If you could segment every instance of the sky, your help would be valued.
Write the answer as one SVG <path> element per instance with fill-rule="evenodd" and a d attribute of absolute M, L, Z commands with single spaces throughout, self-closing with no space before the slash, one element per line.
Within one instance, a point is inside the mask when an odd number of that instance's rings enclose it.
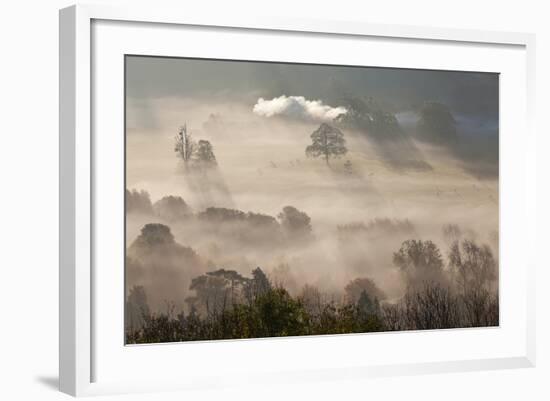
<path fill-rule="evenodd" d="M 493 124 L 498 121 L 498 74 L 446 71 L 316 65 L 235 61 L 218 61 L 199 59 L 171 58 L 127 56 L 127 96 L 138 99 L 151 99 L 170 96 L 230 96 L 239 100 L 250 101 L 256 97 L 271 98 L 283 95 L 300 95 L 310 99 L 322 99 L 329 103 L 338 103 L 339 98 L 350 93 L 374 98 L 394 112 L 410 110 L 427 101 L 435 101 L 447 104 L 455 113 L 474 119 L 482 119 Z"/>

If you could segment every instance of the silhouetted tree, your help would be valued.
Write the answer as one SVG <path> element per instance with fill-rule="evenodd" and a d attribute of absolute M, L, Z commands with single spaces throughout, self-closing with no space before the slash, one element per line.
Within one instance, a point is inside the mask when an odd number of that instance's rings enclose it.
<path fill-rule="evenodd" d="M 131 213 L 136 212 L 146 214 L 152 214 L 152 210 L 153 211 L 149 193 L 143 190 L 139 191 L 135 189 L 130 190 L 126 189 L 125 194 L 126 212 Z"/>
<path fill-rule="evenodd" d="M 157 276 L 164 280 L 146 294 L 166 293 L 167 288 L 173 285 L 171 294 L 183 294 L 188 287 L 194 294 L 186 299 L 189 306 L 187 315 L 182 311 L 176 315 L 174 306 L 165 313 L 152 312 L 154 302 L 146 297 L 144 288 L 133 284 L 126 298 L 126 312 L 125 329 L 127 343 L 141 343 L 264 337 L 375 332 L 387 330 L 415 330 L 495 326 L 499 324 L 498 281 L 498 265 L 489 247 L 466 240 L 453 243 L 449 255 L 449 270 L 444 270 L 443 261 L 438 247 L 429 240 L 406 240 L 393 256 L 394 264 L 403 272 L 408 284 L 406 291 L 398 300 L 388 301 L 373 280 L 364 277 L 353 280 L 344 288 L 345 296 L 329 297 L 317 288 L 306 284 L 300 292 L 298 285 L 286 286 L 285 280 L 275 280 L 277 268 L 271 272 L 271 281 L 259 266 L 247 277 L 234 270 L 218 269 L 204 273 L 206 266 L 198 264 L 198 257 L 192 249 L 178 245 L 168 227 L 161 224 L 147 224 L 129 249 L 126 265 L 135 277 L 151 273 L 144 281 L 150 286 Z M 309 217 L 305 218 L 295 209 L 286 211 L 281 223 L 289 232 L 296 229 L 300 232 L 309 226 Z M 237 220 L 239 225 L 248 224 L 249 214 L 229 209 L 213 211 L 214 221 Z M 187 272 L 194 264 L 198 266 L 192 274 L 196 277 L 184 285 L 176 279 L 183 268 Z M 268 219 L 253 217 L 257 224 L 270 224 Z M 392 233 L 395 227 L 391 224 L 380 223 Z M 356 230 L 365 230 L 368 225 L 362 224 Z M 291 270 L 285 265 L 285 277 Z M 456 285 L 446 277 L 455 278 Z"/>
<path fill-rule="evenodd" d="M 498 324 L 498 266 L 488 245 L 477 246 L 472 240 L 464 240 L 460 242 L 456 240 L 451 247 L 449 258 L 449 266 L 454 277 L 462 298 L 463 312 L 466 318 L 465 325 L 474 327 L 490 325 Z"/>
<path fill-rule="evenodd" d="M 196 152 L 196 159 L 200 166 L 207 167 L 215 166 L 217 163 L 213 150 L 211 143 L 207 140 L 202 140 L 202 139 L 198 141 Z"/>
<path fill-rule="evenodd" d="M 385 293 L 376 285 L 374 281 L 365 277 L 357 278 L 351 281 L 346 285 L 344 289 L 346 296 L 347 301 L 351 303 L 357 303 L 362 293 L 366 293 L 368 295 L 373 299 L 376 298 L 380 300 L 386 299 Z"/>
<path fill-rule="evenodd" d="M 285 262 L 280 262 L 277 266 L 273 268 L 270 272 L 269 278 L 274 287 L 282 287 L 288 290 L 293 293 L 297 291 L 299 288 L 298 282 L 289 264 Z"/>
<path fill-rule="evenodd" d="M 196 148 L 196 144 L 193 139 L 191 135 L 188 131 L 186 125 L 180 127 L 175 139 L 175 146 L 174 150 L 181 159 L 187 164 L 192 158 Z"/>
<path fill-rule="evenodd" d="M 374 239 L 384 237 L 393 237 L 399 235 L 405 235 L 409 236 L 415 233 L 415 226 L 407 219 L 401 220 L 397 219 L 381 218 L 375 218 L 366 224 L 363 222 L 354 222 L 337 226 L 338 232 L 342 239 L 346 239 L 346 237 L 359 235 L 360 234 L 366 234 L 370 238 Z"/>
<path fill-rule="evenodd" d="M 195 291 L 195 296 L 189 297 L 185 300 L 190 304 L 190 306 L 204 312 L 209 316 L 219 314 L 227 307 L 230 288 L 229 286 L 229 282 L 223 277 L 205 274 L 192 279 L 189 289 Z"/>
<path fill-rule="evenodd" d="M 130 256 L 126 255 L 125 260 L 125 276 L 126 282 L 128 287 L 131 287 L 139 283 L 141 283 L 145 273 L 145 269 L 141 263 Z"/>
<path fill-rule="evenodd" d="M 344 126 L 360 130 L 363 134 L 381 141 L 388 140 L 396 140 L 403 137 L 403 132 L 395 115 L 390 112 L 383 110 L 381 106 L 372 98 L 365 99 L 361 98 L 348 96 L 342 99 L 342 103 L 348 112 L 340 115 L 335 120 Z"/>
<path fill-rule="evenodd" d="M 319 316 L 323 308 L 323 304 L 322 300 L 321 293 L 318 288 L 308 284 L 306 284 L 302 289 L 299 298 L 307 312 L 311 315 L 315 317 Z"/>
<path fill-rule="evenodd" d="M 174 237 L 171 232 L 169 227 L 165 225 L 157 223 L 150 223 L 141 228 L 141 234 L 137 237 L 132 246 L 139 247 L 144 246 L 149 247 L 159 245 L 170 245 L 175 243 Z"/>
<path fill-rule="evenodd" d="M 360 295 L 357 301 L 357 306 L 360 314 L 364 317 L 368 317 L 374 315 L 376 316 L 380 314 L 380 306 L 379 299 L 368 295 L 367 291 L 363 290 Z"/>
<path fill-rule="evenodd" d="M 181 197 L 177 196 L 166 196 L 154 203 L 153 208 L 155 214 L 160 217 L 168 221 L 176 221 L 184 219 L 190 217 L 192 214 L 191 208 L 189 206 Z"/>
<path fill-rule="evenodd" d="M 269 291 L 272 287 L 270 282 L 268 278 L 260 267 L 258 267 L 252 271 L 252 279 L 247 282 L 247 286 L 246 290 L 247 298 L 251 301 L 255 299 L 265 293 Z"/>
<path fill-rule="evenodd" d="M 258 213 L 248 212 L 246 215 L 246 220 L 250 227 L 259 228 L 264 228 L 276 229 L 279 225 L 276 219 L 272 216 L 267 215 Z"/>
<path fill-rule="evenodd" d="M 141 276 L 137 283 L 146 286 L 150 307 L 154 310 L 164 307 L 166 300 L 177 302 L 178 308 L 183 306 L 184 298 L 183 293 L 189 285 L 190 278 L 206 268 L 205 263 L 192 248 L 177 243 L 168 226 L 157 223 L 151 223 L 144 226 L 139 235 L 128 248 L 127 255 L 142 265 Z"/>
<path fill-rule="evenodd" d="M 443 266 L 443 262 L 440 251 L 436 245 L 432 241 L 412 240 L 406 240 L 402 245 L 398 252 L 395 252 L 393 256 L 393 262 L 402 271 L 406 278 L 409 285 L 415 288 L 419 288 L 427 282 L 440 282 L 444 281 Z"/>
<path fill-rule="evenodd" d="M 218 223 L 229 222 L 242 222 L 246 220 L 246 214 L 242 211 L 235 209 L 224 208 L 216 207 L 208 207 L 207 209 L 199 213 L 198 213 L 197 217 L 201 220 L 205 221 Z"/>
<path fill-rule="evenodd" d="M 462 242 L 456 241 L 452 244 L 449 256 L 449 265 L 456 278 L 458 286 L 465 291 L 475 289 L 482 288 L 489 289 L 489 284 L 497 279 L 497 264 L 493 256 L 491 249 L 486 245 L 478 246 L 473 241 L 465 239 Z"/>
<path fill-rule="evenodd" d="M 427 281 L 413 291 L 407 292 L 400 305 L 403 320 L 402 329 L 418 330 L 452 328 L 461 326 L 461 317 L 459 305 L 459 300 L 455 297 L 447 286 L 443 286 L 435 282 L 427 282 Z M 463 328 L 465 323 L 462 323 Z"/>
<path fill-rule="evenodd" d="M 449 246 L 453 244 L 454 242 L 459 240 L 461 239 L 463 235 L 462 231 L 458 225 L 456 224 L 445 224 L 442 229 L 443 233 L 443 237 L 445 241 Z"/>
<path fill-rule="evenodd" d="M 196 296 L 188 297 L 186 300 L 191 307 L 203 310 L 209 315 L 217 315 L 231 308 L 236 304 L 241 302 L 248 294 L 248 290 L 251 279 L 244 277 L 234 270 L 218 269 L 192 279 L 190 290 L 195 291 Z"/>
<path fill-rule="evenodd" d="M 145 318 L 150 315 L 150 312 L 144 287 L 140 286 L 133 286 L 130 290 L 126 299 L 125 314 L 125 322 L 126 330 L 131 331 L 141 329 L 145 323 Z"/>
<path fill-rule="evenodd" d="M 255 306 L 261 322 L 261 327 L 262 337 L 285 336 L 292 336 L 308 334 L 308 316 L 302 304 L 297 300 L 291 297 L 285 289 L 279 288 L 275 288 L 265 293 L 256 300 Z"/>
<path fill-rule="evenodd" d="M 443 104 L 435 102 L 426 102 L 420 111 L 420 118 L 417 124 L 418 137 L 427 141 L 444 145 L 455 144 L 458 138 L 456 126 L 456 122 L 451 112 L 447 106 Z"/>
<path fill-rule="evenodd" d="M 345 139 L 343 134 L 340 130 L 325 123 L 322 123 L 318 129 L 311 134 L 312 144 L 307 147 L 305 152 L 307 157 L 323 157 L 328 166 L 330 157 L 339 157 L 347 153 L 347 149 L 345 145 Z"/>
<path fill-rule="evenodd" d="M 311 218 L 305 213 L 299 210 L 292 206 L 285 206 L 282 211 L 282 212 L 278 214 L 278 217 L 284 230 L 289 234 L 293 236 L 302 236 L 310 234 L 312 229 L 311 226 Z"/>

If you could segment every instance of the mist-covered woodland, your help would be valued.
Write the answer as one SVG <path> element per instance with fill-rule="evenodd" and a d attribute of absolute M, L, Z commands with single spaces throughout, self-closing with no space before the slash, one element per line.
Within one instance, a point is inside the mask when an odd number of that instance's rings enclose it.
<path fill-rule="evenodd" d="M 498 190 L 498 75 L 481 73 L 157 58 L 131 56 L 127 58 L 126 129 L 126 340 L 127 344 L 331 334 L 499 326 L 498 288 L 499 223 Z"/>

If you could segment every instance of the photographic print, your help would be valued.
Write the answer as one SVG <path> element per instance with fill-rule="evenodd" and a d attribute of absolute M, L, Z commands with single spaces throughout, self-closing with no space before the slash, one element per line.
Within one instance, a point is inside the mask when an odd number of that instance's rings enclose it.
<path fill-rule="evenodd" d="M 499 326 L 499 75 L 494 73 L 161 57 L 126 55 L 125 68 L 125 341 L 133 344 L 482 327 Z"/>

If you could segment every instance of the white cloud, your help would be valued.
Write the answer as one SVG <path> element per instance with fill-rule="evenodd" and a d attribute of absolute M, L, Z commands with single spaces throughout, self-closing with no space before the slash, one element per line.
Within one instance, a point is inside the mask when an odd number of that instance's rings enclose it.
<path fill-rule="evenodd" d="M 332 107 L 319 100 L 308 100 L 302 96 L 287 96 L 283 95 L 269 100 L 259 98 L 253 109 L 254 114 L 266 117 L 270 117 L 280 115 L 296 118 L 306 119 L 318 121 L 333 121 L 337 116 L 348 113 L 345 107 Z"/>

